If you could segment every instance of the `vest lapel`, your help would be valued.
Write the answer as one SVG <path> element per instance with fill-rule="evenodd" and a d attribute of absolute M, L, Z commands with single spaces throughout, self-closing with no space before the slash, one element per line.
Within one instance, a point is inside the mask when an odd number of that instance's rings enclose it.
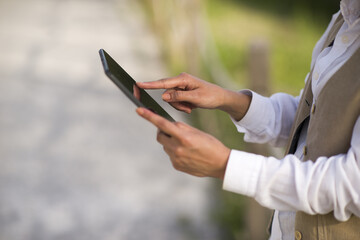
<path fill-rule="evenodd" d="M 291 131 L 290 132 L 290 140 L 286 149 L 286 154 L 291 154 L 295 153 L 297 145 L 300 135 L 303 124 L 305 120 L 309 117 L 313 100 L 313 95 L 311 86 L 313 69 L 312 67 L 308 78 L 301 98 L 299 104 Z M 329 46 L 335 38 L 337 34 L 344 22 L 342 14 L 340 13 L 326 38 L 324 45 L 322 46 L 322 50 Z"/>
<path fill-rule="evenodd" d="M 341 12 L 335 21 L 335 22 L 331 30 L 330 30 L 325 42 L 324 43 L 323 47 L 322 45 L 322 50 L 329 46 L 331 43 L 335 38 L 337 34 L 344 22 L 344 20 L 342 15 Z"/>
<path fill-rule="evenodd" d="M 296 113 L 295 120 L 292 127 L 290 137 L 291 141 L 289 141 L 286 151 L 287 154 L 293 154 L 295 153 L 298 142 L 304 121 L 309 117 L 312 103 L 313 99 L 312 89 L 311 87 L 312 77 L 312 73 L 313 71 L 311 70 L 309 77 L 307 81 L 300 100 L 298 108 Z"/>

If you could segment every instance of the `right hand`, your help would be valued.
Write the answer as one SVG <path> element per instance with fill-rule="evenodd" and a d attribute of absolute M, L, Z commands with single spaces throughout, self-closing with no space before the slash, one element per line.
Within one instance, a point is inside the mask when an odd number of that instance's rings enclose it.
<path fill-rule="evenodd" d="M 184 112 L 189 113 L 195 108 L 219 109 L 228 113 L 237 121 L 241 120 L 246 113 L 250 105 L 252 95 L 250 91 L 246 91 L 236 92 L 224 89 L 214 84 L 205 81 L 186 73 L 182 73 L 174 78 L 168 78 L 150 82 L 138 82 L 137 86 L 144 89 L 166 89 L 162 96 L 163 100 L 167 102 L 177 109 Z"/>
<path fill-rule="evenodd" d="M 226 90 L 214 84 L 205 81 L 186 73 L 182 73 L 175 77 L 163 79 L 157 81 L 147 82 L 138 82 L 137 86 L 144 89 L 166 89 L 162 96 L 163 100 L 167 102 L 177 109 L 183 111 L 187 113 L 191 113 L 192 109 L 197 108 L 203 108 L 212 109 L 217 108 L 223 104 L 226 94 Z"/>

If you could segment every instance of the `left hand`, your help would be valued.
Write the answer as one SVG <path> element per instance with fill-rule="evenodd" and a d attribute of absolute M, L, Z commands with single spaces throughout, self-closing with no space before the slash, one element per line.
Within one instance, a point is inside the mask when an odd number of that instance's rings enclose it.
<path fill-rule="evenodd" d="M 196 176 L 203 177 L 208 176 L 223 179 L 225 174 L 226 166 L 230 153 L 230 149 L 225 146 L 218 140 L 212 136 L 203 132 L 184 123 L 178 122 L 171 122 L 145 108 L 138 108 L 136 111 L 140 116 L 154 124 L 159 130 L 157 136 L 157 141 L 162 144 L 165 151 L 169 156 L 175 169 Z"/>

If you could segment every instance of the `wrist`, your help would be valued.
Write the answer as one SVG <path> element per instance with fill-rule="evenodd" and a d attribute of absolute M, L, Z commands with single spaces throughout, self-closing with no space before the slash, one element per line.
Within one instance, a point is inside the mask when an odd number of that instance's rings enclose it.
<path fill-rule="evenodd" d="M 220 162 L 220 166 L 218 167 L 218 171 L 212 176 L 221 180 L 224 180 L 227 165 L 231 151 L 231 149 L 224 146 L 224 152 L 223 157 Z"/>
<path fill-rule="evenodd" d="M 218 104 L 217 109 L 227 112 L 228 111 L 232 108 L 232 102 L 234 102 L 236 97 L 237 97 L 236 95 L 237 93 L 233 91 L 225 89 L 221 89 L 223 90 L 222 94 L 222 98 L 220 102 L 219 100 L 219 106 Z"/>
<path fill-rule="evenodd" d="M 231 90 L 225 90 L 224 95 L 224 97 L 222 103 L 218 108 L 219 109 L 225 112 L 226 112 L 233 118 L 237 121 L 239 121 L 244 117 L 248 110 L 252 99 L 252 92 L 248 90 L 243 90 L 239 92 L 229 91 Z"/>

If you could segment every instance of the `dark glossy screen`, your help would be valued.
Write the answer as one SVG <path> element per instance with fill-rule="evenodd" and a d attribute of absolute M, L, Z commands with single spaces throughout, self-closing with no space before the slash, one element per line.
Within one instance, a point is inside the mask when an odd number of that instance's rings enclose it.
<path fill-rule="evenodd" d="M 140 88 L 140 99 L 137 99 L 134 95 L 133 90 L 136 83 L 134 79 L 121 67 L 113 59 L 105 50 L 101 49 L 99 52 L 106 75 L 118 86 L 127 97 L 139 107 L 145 107 L 171 121 L 175 121 L 147 92 Z"/>

